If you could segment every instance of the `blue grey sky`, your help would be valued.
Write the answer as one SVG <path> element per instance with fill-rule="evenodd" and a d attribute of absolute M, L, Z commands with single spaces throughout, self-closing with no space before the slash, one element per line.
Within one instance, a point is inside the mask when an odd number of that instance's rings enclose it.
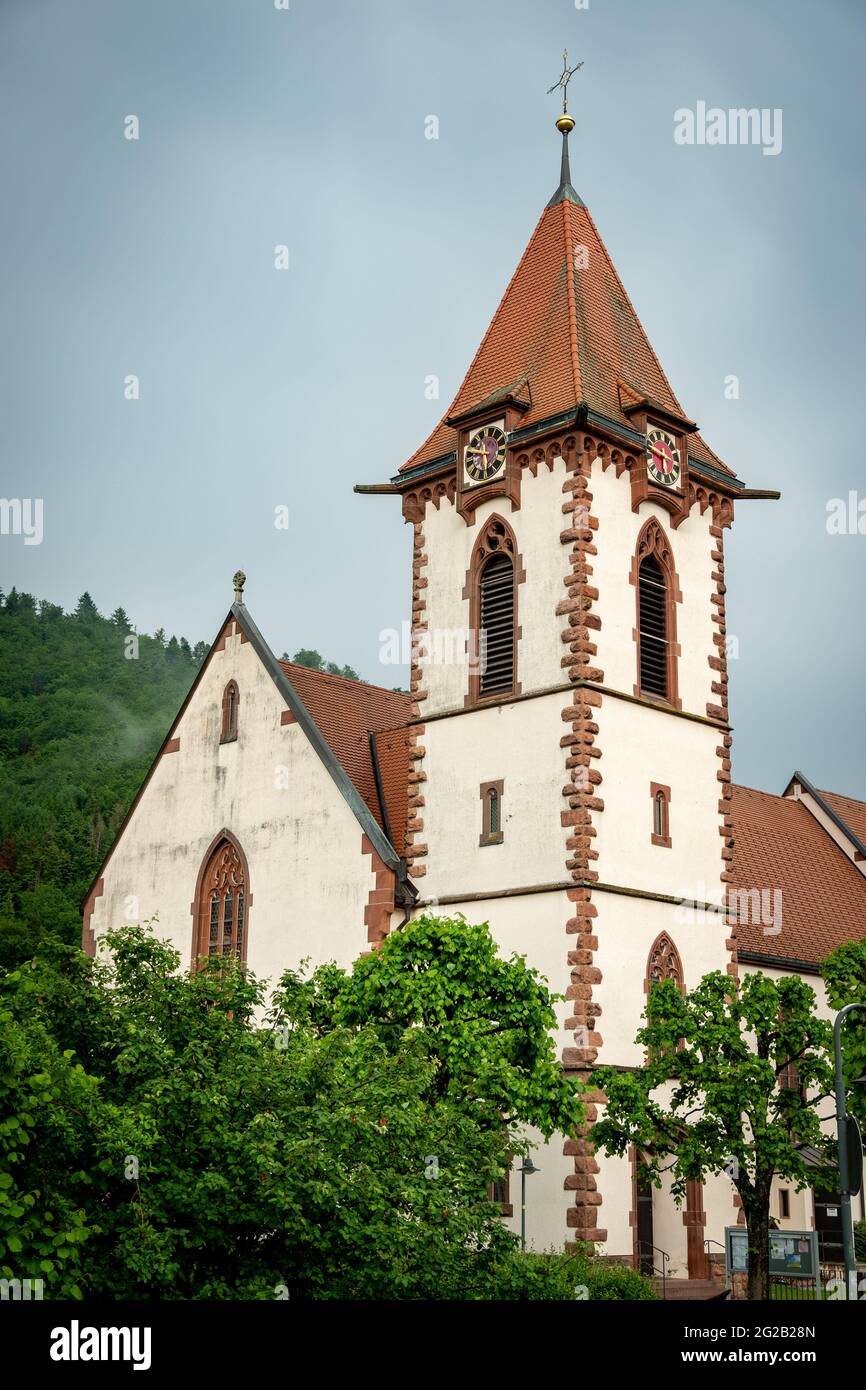
<path fill-rule="evenodd" d="M 571 86 L 573 181 L 587 203 L 678 396 L 709 442 L 750 486 L 781 488 L 781 503 L 742 503 L 728 541 L 729 630 L 740 646 L 731 667 L 736 779 L 779 792 L 796 765 L 820 786 L 866 796 L 863 609 L 866 534 L 828 535 L 827 501 L 866 493 L 862 453 L 865 7 L 857 0 L 726 0 L 725 4 L 662 0 L 476 0 L 317 0 L 146 0 L 3 0 L 0 4 L 1 355 L 0 372 L 0 495 L 44 498 L 43 544 L 0 535 L 0 586 L 17 585 L 70 608 L 85 588 L 106 613 L 123 604 L 140 629 L 211 639 L 231 599 L 231 574 L 245 568 L 249 608 L 277 654 L 310 645 L 383 685 L 405 684 L 405 671 L 379 665 L 379 633 L 409 617 L 409 537 L 396 499 L 353 496 L 353 483 L 386 480 L 423 439 L 452 396 L 558 176 L 557 99 L 544 94 L 559 73 L 562 48 L 586 64 Z M 782 151 L 675 144 L 674 111 L 707 106 L 782 108 Z M 441 400 L 424 398 L 427 375 L 441 378 Z M 289 247 L 289 270 L 274 269 L 274 246 Z M 124 399 L 124 378 L 139 376 L 140 399 Z M 289 507 L 289 530 L 274 528 L 274 507 Z M 139 117 L 140 139 L 124 139 L 126 116 Z M 725 377 L 739 377 L 739 400 L 725 399 Z M 439 118 L 439 140 L 424 138 L 428 115 Z"/>

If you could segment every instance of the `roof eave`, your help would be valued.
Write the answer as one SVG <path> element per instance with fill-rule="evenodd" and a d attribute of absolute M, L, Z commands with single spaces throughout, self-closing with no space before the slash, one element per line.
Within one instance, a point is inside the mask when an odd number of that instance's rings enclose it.
<path fill-rule="evenodd" d="M 866 858 L 866 846 L 821 794 L 800 771 L 796 770 L 787 785 L 783 794 L 786 798 L 792 785 L 796 782 L 802 785 L 805 790 L 818 804 L 824 812 L 855 848 L 860 853 Z"/>

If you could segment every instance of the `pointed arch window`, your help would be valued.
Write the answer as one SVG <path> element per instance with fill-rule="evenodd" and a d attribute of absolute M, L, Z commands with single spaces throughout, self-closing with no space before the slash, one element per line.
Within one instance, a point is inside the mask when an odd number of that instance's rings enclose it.
<path fill-rule="evenodd" d="M 672 553 L 666 535 L 656 518 L 651 518 L 641 531 L 633 562 L 631 579 L 637 590 L 637 625 L 635 631 L 638 659 L 638 678 L 633 693 L 666 702 L 681 709 L 677 691 L 677 660 L 679 649 L 676 639 L 676 605 L 681 599 Z"/>
<path fill-rule="evenodd" d="M 237 740 L 239 701 L 239 691 L 236 681 L 231 680 L 224 689 L 222 704 L 222 712 L 221 743 Z"/>
<path fill-rule="evenodd" d="M 641 562 L 639 570 L 639 612 L 640 684 L 642 692 L 664 698 L 668 696 L 668 657 L 667 604 L 665 576 L 655 555 L 649 555 Z"/>
<path fill-rule="evenodd" d="M 673 979 L 680 991 L 684 991 L 684 975 L 680 955 L 671 937 L 667 932 L 663 932 L 656 939 L 650 951 L 647 964 L 646 981 L 647 993 L 656 984 L 668 979 Z"/>
<path fill-rule="evenodd" d="M 206 857 L 200 872 L 196 899 L 193 905 L 196 923 L 193 956 L 194 961 L 202 957 L 232 958 L 239 961 L 246 960 L 248 915 L 252 899 L 250 895 L 246 859 L 237 841 L 226 832 L 221 835 Z"/>
<path fill-rule="evenodd" d="M 469 703 L 496 697 L 505 697 L 521 692 L 517 677 L 517 650 L 521 632 L 517 622 L 517 591 L 525 576 L 513 531 L 501 517 L 493 516 L 486 524 L 475 546 L 463 593 L 470 603 Z"/>
<path fill-rule="evenodd" d="M 480 622 L 481 650 L 483 654 L 480 691 L 483 695 L 509 693 L 513 687 L 515 658 L 514 647 L 514 568 L 512 559 L 504 554 L 497 554 L 487 560 L 481 572 L 480 581 Z"/>

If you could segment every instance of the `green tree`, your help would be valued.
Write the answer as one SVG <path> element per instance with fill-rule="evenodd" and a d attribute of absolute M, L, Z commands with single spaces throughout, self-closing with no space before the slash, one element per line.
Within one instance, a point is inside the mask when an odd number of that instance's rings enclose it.
<path fill-rule="evenodd" d="M 437 1095 L 469 1107 L 486 1127 L 508 1132 L 512 1152 L 520 1151 L 520 1126 L 534 1125 L 547 1137 L 557 1130 L 570 1135 L 583 1116 L 578 1083 L 564 1076 L 556 1054 L 553 1033 L 556 1027 L 555 1001 L 542 978 L 516 953 L 506 960 L 499 955 L 487 923 L 468 924 L 462 916 L 448 918 L 425 914 L 388 936 L 376 951 L 360 959 L 348 974 L 331 965 L 320 969 L 304 984 L 290 971 L 281 982 L 283 1007 L 297 1012 L 299 1008 L 320 1028 L 372 1026 L 385 1044 L 420 1026 L 435 1045 L 436 1069 L 431 1081 Z"/>
<path fill-rule="evenodd" d="M 856 942 L 845 942 L 828 955 L 821 968 L 830 1005 L 837 1011 L 851 1003 L 866 1004 L 866 938 Z M 858 1010 L 847 1017 L 843 1024 L 842 1040 L 843 1062 L 849 1109 L 862 1123 L 866 1125 L 866 1086 L 861 1079 L 866 1075 L 866 1011 Z"/>
<path fill-rule="evenodd" d="M 310 669 L 353 680 L 360 680 L 358 673 L 349 665 L 341 666 L 329 661 L 325 661 L 319 652 L 314 649 L 300 649 L 291 659 L 284 653 L 282 660 L 290 660 L 295 664 L 303 666 Z"/>
<path fill-rule="evenodd" d="M 79 599 L 75 611 L 75 616 L 81 624 L 91 625 L 100 617 L 98 610 L 89 592 L 85 591 Z"/>
<path fill-rule="evenodd" d="M 289 978 L 267 1009 L 263 986 L 242 969 L 211 961 L 193 975 L 180 969 L 179 954 L 141 926 L 109 933 L 110 957 L 97 963 L 58 946 L 0 980 L 4 1083 L 14 1076 L 4 1107 L 29 1133 L 0 1147 L 0 1192 L 11 1196 L 0 1232 L 12 1276 L 41 1268 L 49 1297 L 79 1289 L 86 1298 L 270 1299 L 282 1292 L 294 1298 L 572 1298 L 578 1265 L 562 1258 L 526 1261 L 488 1197 L 488 1185 L 503 1169 L 510 1146 L 506 1127 L 486 1121 L 480 1090 L 463 1097 L 458 1077 L 470 1078 L 441 1010 L 424 1006 L 415 1021 L 378 1023 L 313 1021 L 336 991 Z M 461 952 L 429 961 L 429 995 L 451 992 L 465 1019 L 492 1015 L 482 986 L 511 983 L 530 1002 L 521 1009 L 502 997 L 493 1012 L 503 1019 L 526 1017 L 532 1030 L 546 997 L 519 961 L 508 962 L 496 980 L 477 949 L 463 956 L 472 976 L 454 990 L 449 969 Z M 469 1049 L 481 1061 L 490 1054 L 478 1028 Z M 646 1297 L 644 1286 L 622 1287 L 625 1297 Z M 38 1147 L 41 1162 L 31 1172 L 27 1154 Z M 544 1118 L 541 1094 L 526 1108 Z M 553 1098 L 547 1123 L 564 1119 Z M 520 1051 L 516 1038 L 502 1055 Z"/>
<path fill-rule="evenodd" d="M 821 1098 L 832 1093 L 831 1027 L 815 1015 L 815 992 L 796 975 L 775 980 L 751 973 L 738 982 L 722 972 L 712 972 L 689 994 L 681 994 L 674 981 L 663 981 L 650 991 L 643 1025 L 636 1039 L 647 1055 L 643 1068 L 625 1074 L 601 1067 L 593 1077 L 608 1100 L 603 1118 L 593 1127 L 594 1142 L 607 1153 L 623 1155 L 632 1144 L 641 1155 L 650 1180 L 659 1186 L 662 1172 L 670 1173 L 674 1196 L 683 1197 L 688 1180 L 702 1180 L 707 1174 L 728 1174 L 741 1199 L 749 1233 L 749 1298 L 769 1298 L 769 1221 L 771 1185 L 775 1174 L 792 1182 L 799 1191 L 815 1178 L 802 1156 L 801 1145 L 827 1149 L 817 1110 Z"/>

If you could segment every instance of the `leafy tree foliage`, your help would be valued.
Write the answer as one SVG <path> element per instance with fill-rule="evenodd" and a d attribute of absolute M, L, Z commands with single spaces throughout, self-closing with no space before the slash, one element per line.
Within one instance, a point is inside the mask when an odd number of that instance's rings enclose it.
<path fill-rule="evenodd" d="M 822 972 L 830 1004 L 836 1011 L 852 1003 L 866 1004 L 866 938 L 856 942 L 846 942 L 834 950 L 822 963 Z M 866 1086 L 862 1079 L 866 1074 L 866 1007 L 849 1015 L 844 1022 L 842 1036 L 843 1066 L 846 1082 L 848 1106 L 852 1114 L 856 1115 L 862 1125 L 866 1125 Z"/>
<path fill-rule="evenodd" d="M 670 1173 L 674 1196 L 684 1196 L 687 1180 L 702 1180 L 706 1174 L 728 1174 L 740 1197 L 749 1231 L 749 1298 L 769 1298 L 768 1244 L 771 1183 L 775 1174 L 793 1182 L 797 1191 L 813 1182 L 815 1173 L 806 1166 L 802 1145 L 828 1149 L 817 1111 L 822 1097 L 832 1094 L 831 1029 L 815 1014 L 815 992 L 796 975 L 775 981 L 759 973 L 746 975 L 739 983 L 723 972 L 712 972 L 689 994 L 681 994 L 674 981 L 662 981 L 651 990 L 637 1042 L 647 1053 L 642 1069 L 624 1074 L 602 1067 L 593 1076 L 608 1099 L 604 1116 L 593 1128 L 594 1141 L 605 1151 L 622 1156 L 633 1143 L 641 1155 L 649 1177 L 658 1187 L 663 1172 Z"/>
<path fill-rule="evenodd" d="M 333 972 L 306 983 L 289 975 L 268 1005 L 263 986 L 245 971 L 210 961 L 196 974 L 181 973 L 179 955 L 144 926 L 126 927 L 109 935 L 110 957 L 97 962 L 58 944 L 0 981 L 0 1041 L 4 1111 L 13 1117 L 0 1145 L 0 1264 L 4 1277 L 43 1277 L 47 1294 L 101 1298 L 570 1298 L 589 1277 L 610 1295 L 621 1286 L 584 1257 L 525 1260 L 488 1197 L 488 1186 L 503 1170 L 512 1147 L 512 1123 L 493 1118 L 495 1090 L 506 1073 L 522 1070 L 524 1100 L 512 1108 L 549 1128 L 577 1110 L 555 1085 L 545 1107 L 549 1060 L 537 1037 L 525 1049 L 513 1035 L 521 1017 L 532 1035 L 546 1027 L 549 1005 L 543 987 L 518 959 L 493 965 L 476 928 L 462 953 L 455 939 L 460 924 L 443 927 L 436 950 L 432 921 L 420 925 L 414 952 L 411 926 L 381 974 L 384 987 L 399 958 L 429 976 L 427 987 L 405 997 L 393 979 L 384 1012 L 368 1006 L 371 968 L 363 961 L 351 1022 L 350 989 Z M 501 1030 L 475 1028 L 464 1058 L 451 1031 L 456 1015 L 502 1020 Z M 645 1297 L 645 1284 L 624 1279 L 623 1297 Z M 470 1082 L 473 1057 L 492 1088 Z"/>
<path fill-rule="evenodd" d="M 387 937 L 378 950 L 360 959 L 349 974 L 329 965 L 318 970 L 306 984 L 290 971 L 282 978 L 280 995 L 284 1009 L 307 1016 L 320 1030 L 342 1025 L 372 1027 L 386 1044 L 410 1028 L 422 1027 L 435 1044 L 436 1068 L 431 1080 L 436 1095 L 470 1107 L 485 1127 L 509 1131 L 512 1152 L 519 1151 L 519 1127 L 530 1123 L 548 1137 L 556 1130 L 569 1134 L 582 1117 L 578 1083 L 565 1077 L 557 1058 L 553 1035 L 557 1023 L 552 998 L 539 974 L 514 954 L 508 961 L 499 956 L 487 923 L 469 925 L 462 916 L 440 918 L 426 913 Z"/>
<path fill-rule="evenodd" d="M 353 680 L 360 680 L 359 674 L 351 667 L 347 665 L 341 667 L 333 662 L 324 660 L 320 653 L 314 649 L 300 649 L 291 659 L 285 652 L 281 659 L 292 662 L 310 669 Z"/>

